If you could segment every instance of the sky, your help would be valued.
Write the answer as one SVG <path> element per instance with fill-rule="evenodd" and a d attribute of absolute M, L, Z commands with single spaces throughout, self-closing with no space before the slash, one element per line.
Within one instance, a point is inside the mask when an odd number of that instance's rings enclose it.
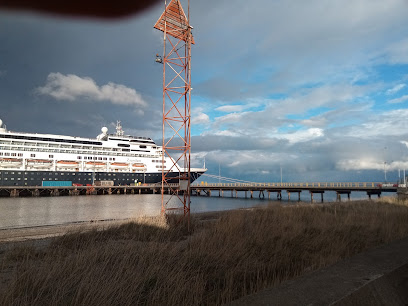
<path fill-rule="evenodd" d="M 209 174 L 256 182 L 279 182 L 281 178 L 285 182 L 338 181 L 385 181 L 397 181 L 399 171 L 408 168 L 408 0 L 309 0 L 265 0 L 243 1 L 212 0 L 204 1 L 191 0 L 190 20 L 195 41 L 192 50 L 192 166 L 201 168 L 205 162 Z M 162 66 L 155 63 L 155 53 L 162 53 L 162 32 L 152 28 L 164 9 L 163 3 L 135 16 L 112 21 L 61 17 L 32 13 L 0 12 L 0 118 L 12 131 L 58 134 L 94 138 L 105 125 L 113 132 L 117 120 L 121 121 L 126 134 L 151 137 L 161 145 L 162 131 Z M 187 1 L 181 2 L 186 11 Z"/>

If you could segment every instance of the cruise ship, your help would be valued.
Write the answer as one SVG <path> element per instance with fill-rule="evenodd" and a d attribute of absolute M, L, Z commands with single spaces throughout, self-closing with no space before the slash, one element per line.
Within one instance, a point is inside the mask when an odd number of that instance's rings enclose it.
<path fill-rule="evenodd" d="M 165 155 L 163 164 L 163 150 L 151 138 L 129 136 L 124 134 L 120 121 L 117 122 L 115 134 L 108 134 L 108 129 L 104 126 L 96 139 L 48 134 L 26 133 L 8 131 L 0 119 L 0 186 L 41 186 L 48 181 L 65 181 L 80 186 L 93 185 L 97 182 L 110 182 L 114 185 L 126 185 L 160 183 L 162 178 L 162 168 L 166 171 L 170 171 L 170 177 L 178 177 L 184 170 L 181 166 L 171 167 L 173 161 Z M 190 168 L 192 182 L 207 170 L 203 168 Z"/>

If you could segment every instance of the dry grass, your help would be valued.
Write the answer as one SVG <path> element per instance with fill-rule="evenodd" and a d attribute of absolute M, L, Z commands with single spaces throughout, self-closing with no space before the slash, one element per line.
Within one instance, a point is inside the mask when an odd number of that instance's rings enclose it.
<path fill-rule="evenodd" d="M 218 220 L 201 222 L 197 220 L 192 221 L 195 228 L 192 235 L 188 235 L 183 227 L 166 225 L 162 220 L 155 220 L 153 224 L 147 222 L 131 223 L 101 231 L 74 233 L 55 239 L 49 247 L 43 250 L 37 250 L 30 247 L 25 250 L 13 250 L 3 255 L 1 267 L 5 269 L 11 265 L 15 265 L 13 277 L 0 298 L 0 305 L 170 305 L 222 304 L 318 268 L 326 266 L 364 250 L 408 235 L 408 206 L 377 202 L 360 201 L 325 205 L 304 205 L 237 211 L 222 214 Z"/>

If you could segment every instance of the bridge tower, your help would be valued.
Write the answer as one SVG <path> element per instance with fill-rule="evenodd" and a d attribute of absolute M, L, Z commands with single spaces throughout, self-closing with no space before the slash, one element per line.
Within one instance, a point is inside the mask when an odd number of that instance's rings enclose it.
<path fill-rule="evenodd" d="M 162 203 L 161 210 L 163 214 L 173 211 L 182 211 L 183 215 L 190 223 L 190 165 L 191 143 L 191 64 L 191 44 L 195 44 L 191 32 L 192 28 L 189 23 L 190 7 L 190 1 L 188 0 L 188 10 L 186 16 L 179 0 L 171 0 L 168 4 L 166 0 L 164 11 L 153 27 L 163 32 L 163 56 L 156 55 L 156 62 L 163 64 L 163 135 L 163 154 L 161 167 L 162 171 Z M 170 157 L 171 163 L 165 165 L 164 156 Z M 170 196 L 165 195 L 165 188 L 170 190 Z M 176 178 L 171 171 L 176 171 L 180 173 Z M 170 183 L 179 183 L 179 187 L 173 187 Z"/>

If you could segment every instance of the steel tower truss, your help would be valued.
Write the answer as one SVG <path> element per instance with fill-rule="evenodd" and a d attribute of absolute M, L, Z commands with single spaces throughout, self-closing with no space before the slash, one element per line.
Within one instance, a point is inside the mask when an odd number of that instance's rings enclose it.
<path fill-rule="evenodd" d="M 171 0 L 168 5 L 165 0 L 165 9 L 153 28 L 163 31 L 163 58 L 159 57 L 155 60 L 163 64 L 163 132 L 162 183 L 161 193 L 162 197 L 162 215 L 174 210 L 182 211 L 189 222 L 190 212 L 190 180 L 191 126 L 191 46 L 194 42 L 191 32 L 192 28 L 189 23 L 189 0 L 188 4 L 188 18 L 185 14 L 179 0 Z M 170 164 L 165 164 L 165 156 L 170 157 Z M 165 195 L 165 188 L 170 191 L 170 196 Z M 174 178 L 174 171 L 180 174 Z"/>

